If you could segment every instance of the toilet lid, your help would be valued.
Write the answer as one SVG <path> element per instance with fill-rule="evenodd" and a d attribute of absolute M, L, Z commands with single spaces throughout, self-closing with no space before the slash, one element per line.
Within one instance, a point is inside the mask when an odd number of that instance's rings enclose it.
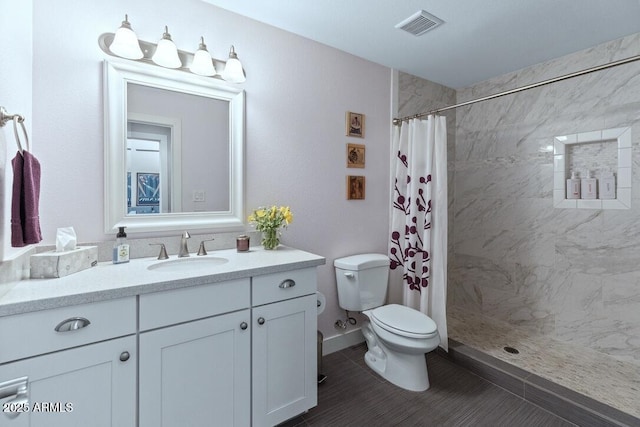
<path fill-rule="evenodd" d="M 432 319 L 423 313 L 405 306 L 394 304 L 389 304 L 372 310 L 371 315 L 373 321 L 379 326 L 391 332 L 407 336 L 429 336 L 437 333 L 437 325 Z"/>

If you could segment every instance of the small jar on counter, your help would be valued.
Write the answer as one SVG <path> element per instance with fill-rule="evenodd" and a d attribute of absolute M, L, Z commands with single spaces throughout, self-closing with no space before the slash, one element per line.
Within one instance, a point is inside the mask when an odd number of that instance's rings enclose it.
<path fill-rule="evenodd" d="M 236 238 L 236 242 L 237 252 L 245 252 L 249 251 L 250 241 L 250 240 L 249 236 L 245 235 L 241 235 Z"/>

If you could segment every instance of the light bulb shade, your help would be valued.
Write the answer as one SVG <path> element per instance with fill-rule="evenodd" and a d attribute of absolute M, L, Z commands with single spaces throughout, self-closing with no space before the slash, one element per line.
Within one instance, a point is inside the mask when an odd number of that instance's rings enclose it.
<path fill-rule="evenodd" d="M 205 76 L 213 76 L 216 74 L 216 70 L 213 64 L 211 56 L 205 46 L 203 37 L 199 47 L 199 48 L 194 54 L 193 60 L 190 69 L 193 73 L 198 75 Z"/>
<path fill-rule="evenodd" d="M 161 66 L 168 68 L 178 68 L 182 66 L 182 64 L 179 58 L 177 48 L 173 42 L 167 28 L 165 26 L 165 32 L 162 39 L 158 43 L 155 52 L 152 57 L 153 62 Z"/>
<path fill-rule="evenodd" d="M 231 46 L 229 56 L 222 74 L 222 78 L 227 81 L 234 83 L 242 83 L 246 81 L 246 77 L 242 65 L 238 59 L 233 46 Z"/>
<path fill-rule="evenodd" d="M 226 63 L 224 70 L 222 74 L 222 78 L 227 81 L 234 83 L 241 83 L 247 81 L 243 71 L 242 66 L 239 60 L 237 59 L 230 58 Z"/>
<path fill-rule="evenodd" d="M 128 21 L 128 18 L 125 14 L 125 19 L 122 23 L 121 27 L 116 31 L 114 38 L 109 48 L 112 53 L 120 57 L 134 60 L 143 58 L 143 53 L 140 47 L 138 39 L 131 27 Z"/>

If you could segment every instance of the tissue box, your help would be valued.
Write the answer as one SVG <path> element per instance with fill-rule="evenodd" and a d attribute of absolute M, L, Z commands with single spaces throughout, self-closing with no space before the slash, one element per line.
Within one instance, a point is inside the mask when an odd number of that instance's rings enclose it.
<path fill-rule="evenodd" d="M 57 278 L 66 276 L 97 265 L 98 255 L 98 251 L 97 246 L 82 246 L 72 250 L 61 252 L 51 251 L 35 254 L 30 257 L 31 278 Z"/>

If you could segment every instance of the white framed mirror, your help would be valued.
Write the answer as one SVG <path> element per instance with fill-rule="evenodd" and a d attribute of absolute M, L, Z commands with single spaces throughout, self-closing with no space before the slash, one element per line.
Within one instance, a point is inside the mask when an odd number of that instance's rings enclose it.
<path fill-rule="evenodd" d="M 244 227 L 244 160 L 245 94 L 243 90 L 208 78 L 131 61 L 111 59 L 104 62 L 105 134 L 104 190 L 105 232 L 110 233 L 125 225 L 128 231 L 135 232 L 202 229 L 240 229 Z"/>

